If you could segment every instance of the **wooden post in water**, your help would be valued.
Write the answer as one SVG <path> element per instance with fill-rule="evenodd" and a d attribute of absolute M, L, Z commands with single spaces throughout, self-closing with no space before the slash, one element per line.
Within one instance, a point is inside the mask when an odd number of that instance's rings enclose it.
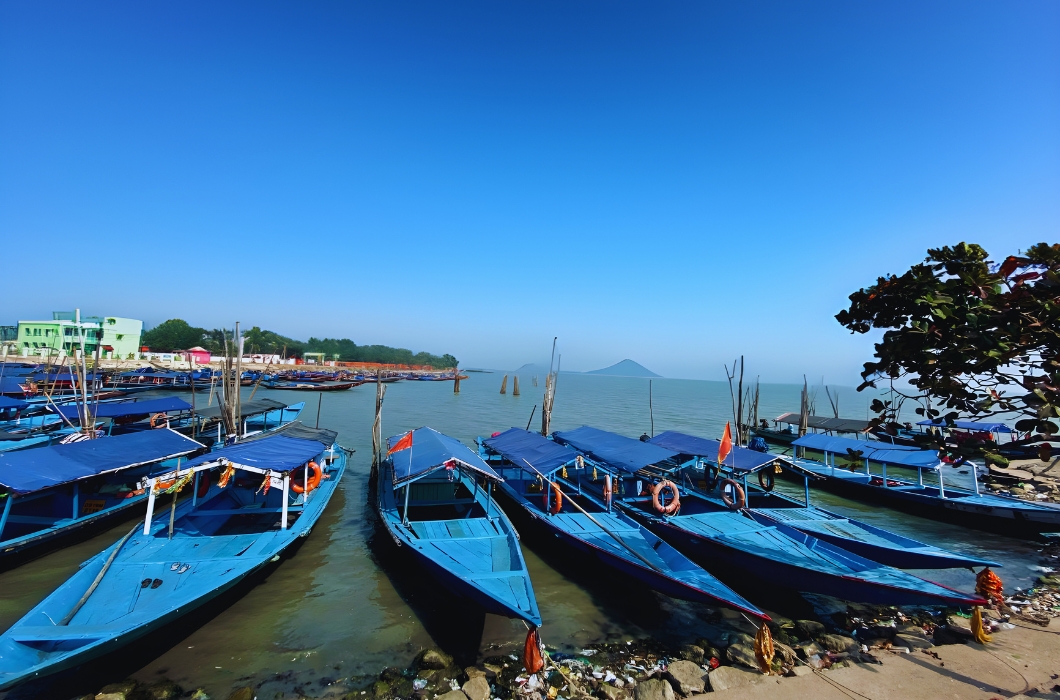
<path fill-rule="evenodd" d="M 377 370 L 376 381 L 376 409 L 375 418 L 372 431 L 373 457 L 373 467 L 378 466 L 382 454 L 381 423 L 381 414 L 386 387 L 381 381 L 381 370 Z"/>
<path fill-rule="evenodd" d="M 518 375 L 514 375 L 513 380 L 513 391 L 512 396 L 519 396 L 520 394 L 519 383 L 519 379 Z"/>
<path fill-rule="evenodd" d="M 454 367 L 454 394 L 460 393 L 460 384 L 461 378 L 458 367 Z"/>
<path fill-rule="evenodd" d="M 507 374 L 503 376 L 502 384 L 500 390 L 500 394 L 507 394 L 507 386 L 508 376 Z"/>

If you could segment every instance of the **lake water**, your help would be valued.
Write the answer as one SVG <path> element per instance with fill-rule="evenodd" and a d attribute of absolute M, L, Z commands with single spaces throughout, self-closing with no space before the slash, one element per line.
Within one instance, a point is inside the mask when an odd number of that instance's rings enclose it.
<path fill-rule="evenodd" d="M 406 666 L 421 647 L 439 646 L 469 664 L 477 657 L 520 648 L 525 634 L 523 623 L 481 614 L 441 590 L 396 552 L 387 535 L 379 533 L 367 498 L 375 385 L 365 385 L 349 391 L 322 394 L 320 426 L 339 431 L 339 444 L 356 450 L 339 489 L 321 520 L 296 554 L 269 572 L 257 585 L 153 639 L 83 673 L 81 693 L 95 692 L 101 685 L 131 675 L 146 682 L 164 674 L 186 688 L 204 687 L 211 696 L 225 698 L 233 687 L 267 681 L 259 697 L 270 691 L 324 695 L 330 682 L 379 672 L 384 666 Z M 523 543 L 543 618 L 542 639 L 560 648 L 645 636 L 681 640 L 695 639 L 705 611 L 696 606 L 631 587 L 611 573 Z M 472 373 L 454 396 L 452 382 L 401 382 L 388 385 L 383 414 L 384 437 L 427 425 L 473 445 L 475 437 L 514 426 L 525 427 L 544 389 L 521 375 L 522 396 L 499 395 L 502 373 Z M 559 379 L 552 428 L 559 431 L 587 424 L 635 437 L 652 430 L 648 379 L 562 374 Z M 972 531 L 858 503 L 817 490 L 815 503 L 933 544 L 1001 561 L 1006 590 L 1033 583 L 1034 543 Z M 675 430 L 716 438 L 733 415 L 728 385 L 722 382 L 657 379 L 652 382 L 654 431 Z M 130 525 L 123 524 L 84 543 L 72 546 L 0 575 L 0 629 L 5 629 L 76 570 L 77 565 L 117 539 Z M 759 416 L 769 418 L 798 408 L 800 385 L 762 385 Z M 311 426 L 317 418 L 317 394 L 261 390 L 257 394 L 285 401 L 308 401 L 300 420 Z M 974 587 L 974 576 L 967 570 L 914 573 L 967 591 Z M 866 418 L 868 397 L 841 388 L 840 409 L 845 417 Z M 817 413 L 829 415 L 827 400 L 820 391 Z M 770 611 L 776 601 L 751 598 Z M 540 428 L 540 406 L 531 426 Z"/>

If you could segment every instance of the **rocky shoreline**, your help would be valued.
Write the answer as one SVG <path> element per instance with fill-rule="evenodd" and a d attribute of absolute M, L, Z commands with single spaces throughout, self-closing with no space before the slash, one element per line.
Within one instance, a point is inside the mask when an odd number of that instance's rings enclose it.
<path fill-rule="evenodd" d="M 292 670 L 252 682 L 250 678 L 224 696 L 212 698 L 203 688 L 188 690 L 165 678 L 147 684 L 131 680 L 102 687 L 97 694 L 81 696 L 73 700 L 290 700 L 306 698 L 337 700 L 636 700 L 673 700 L 757 685 L 768 679 L 783 686 L 790 679 L 855 667 L 880 668 L 889 657 L 923 654 L 944 666 L 939 653 L 949 646 L 964 646 L 980 652 L 1002 642 L 1007 634 L 1053 626 L 1052 621 L 1060 616 L 1060 541 L 1042 547 L 1038 567 L 1041 575 L 1034 588 L 1024 591 L 1016 588 L 983 612 L 984 631 L 994 638 L 984 646 L 975 641 L 970 616 L 957 611 L 906 611 L 885 607 L 852 605 L 821 620 L 793 620 L 774 614 L 768 625 L 773 651 L 767 675 L 754 649 L 759 628 L 748 620 L 714 614 L 702 623 L 701 636 L 676 647 L 648 638 L 593 645 L 573 652 L 545 646 L 545 668 L 537 674 L 528 674 L 518 654 L 487 655 L 476 666 L 460 667 L 444 652 L 434 649 L 421 650 L 406 668 L 386 667 L 376 675 L 339 678 L 297 676 Z M 1052 660 L 1060 674 L 1059 653 Z"/>

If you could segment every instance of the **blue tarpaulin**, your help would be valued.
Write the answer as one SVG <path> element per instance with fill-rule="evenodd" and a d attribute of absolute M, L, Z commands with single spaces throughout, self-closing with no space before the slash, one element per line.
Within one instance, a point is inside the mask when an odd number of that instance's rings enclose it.
<path fill-rule="evenodd" d="M 282 435 L 275 435 L 266 438 L 228 446 L 188 461 L 181 469 L 215 461 L 223 458 L 236 464 L 283 473 L 302 467 L 320 455 L 329 446 L 315 440 L 289 437 Z"/>
<path fill-rule="evenodd" d="M 413 431 L 411 447 L 390 454 L 394 468 L 394 483 L 398 484 L 427 474 L 437 469 L 445 467 L 447 462 L 454 460 L 475 471 L 497 480 L 501 480 L 500 476 L 493 470 L 476 454 L 461 442 L 428 427 L 422 427 Z M 407 434 L 389 437 L 387 441 L 388 448 L 392 447 Z"/>
<path fill-rule="evenodd" d="M 10 394 L 18 396 L 23 396 L 23 387 L 28 379 L 27 377 L 13 377 L 5 376 L 0 379 L 0 394 Z"/>
<path fill-rule="evenodd" d="M 94 413 L 96 418 L 115 418 L 175 411 L 191 411 L 191 405 L 182 399 L 174 397 L 163 398 L 141 401 L 126 401 L 101 403 L 97 405 L 89 404 L 89 412 Z M 65 405 L 63 406 L 50 406 L 49 410 L 58 413 L 69 419 L 76 419 L 78 415 L 78 407 L 73 405 Z"/>
<path fill-rule="evenodd" d="M 702 438 L 673 431 L 667 431 L 656 436 L 649 441 L 652 444 L 675 451 L 690 457 L 700 457 L 717 464 L 718 449 L 721 441 Z M 739 471 L 753 471 L 782 459 L 778 456 L 762 453 L 733 445 L 731 453 L 726 457 L 724 466 Z"/>
<path fill-rule="evenodd" d="M 0 409 L 12 409 L 21 410 L 25 408 L 29 405 L 27 402 L 12 398 L 7 397 L 0 395 Z"/>
<path fill-rule="evenodd" d="M 575 448 L 599 461 L 618 469 L 633 473 L 649 465 L 658 463 L 677 456 L 678 452 L 645 442 L 587 426 L 583 426 L 574 430 L 553 433 L 556 439 Z"/>
<path fill-rule="evenodd" d="M 525 467 L 523 459 L 544 475 L 574 461 L 578 455 L 572 448 L 523 429 L 514 427 L 497 436 L 484 440 L 485 445 L 518 466 Z"/>
<path fill-rule="evenodd" d="M 201 444 L 172 430 L 160 429 L 72 443 L 11 452 L 0 452 L 0 485 L 16 493 L 28 493 L 94 476 L 177 457 L 204 448 Z"/>
<path fill-rule="evenodd" d="M 953 421 L 952 426 L 941 420 L 936 421 L 930 420 L 925 420 L 917 423 L 917 425 L 928 426 L 932 426 L 938 428 L 943 428 L 954 427 L 965 430 L 995 432 L 1000 433 L 1013 433 L 1013 429 L 1002 423 L 981 422 L 973 421 Z"/>
<path fill-rule="evenodd" d="M 875 441 L 862 441 L 816 434 L 809 434 L 795 440 L 792 445 L 842 455 L 848 454 L 848 450 L 862 451 L 862 458 L 878 462 L 918 468 L 933 468 L 941 464 L 936 451 L 924 450 L 913 447 L 896 445 Z"/>

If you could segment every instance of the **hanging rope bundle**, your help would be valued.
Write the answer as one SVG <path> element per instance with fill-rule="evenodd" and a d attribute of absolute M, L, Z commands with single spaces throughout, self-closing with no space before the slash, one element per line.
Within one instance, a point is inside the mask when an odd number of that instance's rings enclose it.
<path fill-rule="evenodd" d="M 541 644 L 537 626 L 530 628 L 524 646 L 523 662 L 527 673 L 533 674 L 541 671 L 544 667 L 544 662 L 541 650 Z"/>
<path fill-rule="evenodd" d="M 970 623 L 971 632 L 975 641 L 981 644 L 986 644 L 992 640 L 992 636 L 986 632 L 983 622 L 981 610 L 979 606 L 975 606 Z"/>
<path fill-rule="evenodd" d="M 568 478 L 568 475 L 566 466 L 563 466 L 562 469 L 561 473 L 561 477 L 565 479 Z"/>
<path fill-rule="evenodd" d="M 767 625 L 764 622 L 759 629 L 754 642 L 754 653 L 760 669 L 763 674 L 769 675 L 772 667 L 772 661 L 774 657 L 774 646 L 770 631 Z"/>
<path fill-rule="evenodd" d="M 262 483 L 256 491 L 255 493 L 261 493 L 266 496 L 270 488 L 271 481 L 271 477 L 268 475 L 266 475 Z"/>
<path fill-rule="evenodd" d="M 155 487 L 155 491 L 156 495 L 175 493 L 178 492 L 191 481 L 193 477 L 193 473 L 189 473 L 171 482 L 156 482 Z"/>
<path fill-rule="evenodd" d="M 976 584 L 975 591 L 984 598 L 1000 606 L 1004 605 L 1003 591 L 1003 582 L 989 567 L 985 567 L 976 577 Z"/>
<path fill-rule="evenodd" d="M 218 482 L 218 486 L 221 488 L 225 488 L 228 482 L 234 474 L 235 470 L 235 466 L 230 463 L 221 475 Z"/>

